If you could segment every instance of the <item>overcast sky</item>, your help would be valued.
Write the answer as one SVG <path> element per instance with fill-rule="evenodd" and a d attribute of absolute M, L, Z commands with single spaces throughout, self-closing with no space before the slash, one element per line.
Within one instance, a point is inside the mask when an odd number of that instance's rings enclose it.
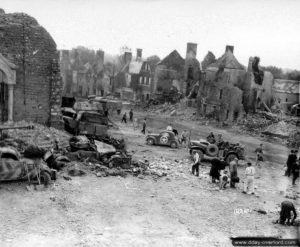
<path fill-rule="evenodd" d="M 56 42 L 58 49 L 70 49 L 75 46 L 82 45 L 94 49 L 103 49 L 106 53 L 118 54 L 121 46 L 128 45 L 135 54 L 136 48 L 143 48 L 143 57 L 157 54 L 161 59 L 175 49 L 185 58 L 186 42 L 193 42 L 198 44 L 197 58 L 201 61 L 209 49 L 218 57 L 222 55 L 227 44 L 234 46 L 234 54 L 242 64 L 247 65 L 249 56 L 260 56 L 262 65 L 272 65 L 285 68 L 300 69 L 300 0 L 294 0 L 1 0 L 1 6 L 7 13 L 16 12 L 24 12 L 36 18 L 40 24 L 48 30 Z"/>

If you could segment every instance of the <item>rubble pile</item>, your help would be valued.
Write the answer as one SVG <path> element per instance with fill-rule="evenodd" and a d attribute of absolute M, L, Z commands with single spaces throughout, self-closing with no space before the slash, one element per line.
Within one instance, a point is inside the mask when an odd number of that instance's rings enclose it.
<path fill-rule="evenodd" d="M 196 109 L 192 107 L 185 107 L 187 106 L 183 103 L 170 104 L 164 103 L 166 104 L 158 105 L 151 105 L 144 109 L 149 113 L 158 114 L 162 114 L 167 115 L 171 117 L 175 116 L 178 117 L 179 120 L 188 120 L 195 121 L 196 119 Z"/>
<path fill-rule="evenodd" d="M 153 113 L 157 113 L 162 114 L 160 113 L 169 114 L 173 111 L 178 109 L 179 108 L 179 104 L 178 103 L 173 105 L 171 104 L 164 103 L 166 104 L 158 105 L 150 105 L 147 109 L 148 112 Z"/>
<path fill-rule="evenodd" d="M 280 122 L 272 124 L 269 126 L 263 131 L 262 132 L 263 134 L 275 136 L 283 138 L 288 138 L 291 134 L 295 132 L 297 127 L 295 125 L 288 123 L 285 121 L 280 121 Z"/>
<path fill-rule="evenodd" d="M 290 134 L 287 141 L 287 146 L 292 147 L 290 148 L 295 148 L 299 149 L 300 147 L 300 131 L 298 130 L 299 131 L 295 131 L 291 133 Z"/>
<path fill-rule="evenodd" d="M 45 149 L 53 148 L 56 143 L 61 150 L 69 146 L 70 135 L 67 133 L 51 127 L 49 128 L 43 125 L 35 123 L 30 123 L 23 121 L 15 123 L 16 126 L 30 125 L 34 127 L 31 129 L 13 129 L 7 131 L 8 138 L 12 139 L 17 143 L 21 145 L 19 148 L 25 150 L 23 145 L 34 144 L 42 148 L 47 148 Z"/>
<path fill-rule="evenodd" d="M 264 115 L 258 114 L 251 114 L 246 117 L 241 119 L 236 122 L 235 126 L 233 126 L 233 129 L 235 129 L 243 133 L 246 133 L 252 135 L 258 135 L 267 127 L 271 125 L 275 121 L 266 118 Z"/>

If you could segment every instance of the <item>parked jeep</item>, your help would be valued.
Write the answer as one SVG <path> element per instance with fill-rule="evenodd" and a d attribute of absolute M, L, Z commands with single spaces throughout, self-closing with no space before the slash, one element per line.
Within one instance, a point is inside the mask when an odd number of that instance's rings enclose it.
<path fill-rule="evenodd" d="M 146 137 L 146 143 L 149 145 L 156 145 L 169 146 L 172 148 L 178 148 L 179 144 L 178 140 L 175 135 L 174 132 L 170 131 L 164 131 L 158 134 L 148 134 Z"/>
<path fill-rule="evenodd" d="M 212 144 L 206 140 L 202 139 L 198 140 L 200 141 L 195 140 L 191 140 L 189 143 L 189 147 L 190 153 L 192 156 L 196 151 L 199 155 L 201 160 L 205 158 L 209 159 L 210 158 L 217 157 L 219 153 L 219 149 L 217 145 L 213 144 Z M 236 144 L 226 143 L 224 146 L 223 158 L 227 163 L 231 162 L 234 158 L 236 158 L 240 160 L 244 160 L 245 158 L 244 151 L 244 147 L 240 146 L 242 145 Z"/>

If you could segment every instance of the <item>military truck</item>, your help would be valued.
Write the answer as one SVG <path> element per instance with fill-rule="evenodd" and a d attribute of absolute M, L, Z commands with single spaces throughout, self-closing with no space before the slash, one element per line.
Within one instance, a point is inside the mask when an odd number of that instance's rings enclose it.
<path fill-rule="evenodd" d="M 70 133 L 76 135 L 80 135 L 101 136 L 107 136 L 108 134 L 108 130 L 112 125 L 112 124 L 107 117 L 100 113 L 91 111 L 79 111 L 74 117 L 64 116 L 63 117 L 64 125 L 64 129 Z"/>

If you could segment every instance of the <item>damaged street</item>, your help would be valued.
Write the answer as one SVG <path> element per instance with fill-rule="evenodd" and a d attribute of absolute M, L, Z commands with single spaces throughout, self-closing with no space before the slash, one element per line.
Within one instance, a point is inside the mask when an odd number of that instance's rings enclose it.
<path fill-rule="evenodd" d="M 0 10 L 0 247 L 118 247 L 169 247 L 294 246 L 300 246 L 300 52 L 299 17 L 300 1 L 288 0 L 283 3 L 278 0 L 245 1 L 121 0 L 56 1 L 42 0 L 2 0 Z"/>
<path fill-rule="evenodd" d="M 297 232 L 295 228 L 271 224 L 273 220 L 278 217 L 278 206 L 283 199 L 288 198 L 295 202 L 298 210 L 299 191 L 292 187 L 288 178 L 283 176 L 286 148 L 278 144 L 264 143 L 268 161 L 257 173 L 255 196 L 242 194 L 242 185 L 235 189 L 219 190 L 217 185 L 211 184 L 209 176 L 209 162 L 204 162 L 200 169 L 200 177 L 194 177 L 190 172 L 192 162 L 186 148 L 173 149 L 166 147 L 150 146 L 145 143 L 145 136 L 138 130 L 134 131 L 132 124 L 123 125 L 119 121 L 118 125 L 126 141 L 128 153 L 133 153 L 133 158 L 138 164 L 127 169 L 116 169 L 116 173 L 112 172 L 113 168 L 109 168 L 94 162 L 74 160 L 77 168 L 84 173 L 70 175 L 69 171 L 74 165 L 73 161 L 58 172 L 57 180 L 46 189 L 39 191 L 26 189 L 25 184 L 17 182 L 1 184 L 1 205 L 0 213 L 2 225 L 1 232 L 1 246 L 19 245 L 34 246 L 40 243 L 52 242 L 52 246 L 95 246 L 100 245 L 119 246 L 120 241 L 122 246 L 161 245 L 161 244 L 185 246 L 230 246 L 230 237 L 242 235 L 269 235 L 285 238 L 294 238 Z M 188 128 L 192 130 L 193 137 L 207 136 L 210 132 L 221 133 L 225 139 L 234 142 L 240 141 L 247 146 L 246 152 L 250 159 L 255 160 L 254 148 L 261 142 L 257 138 L 234 135 L 229 132 L 188 122 L 181 121 L 172 125 L 178 129 Z M 163 131 L 171 119 L 147 116 L 149 128 Z M 239 174 L 243 174 L 244 166 L 240 165 L 238 169 Z M 145 117 L 140 113 L 139 118 Z M 149 163 L 145 165 L 144 159 Z M 102 172 L 109 169 L 108 173 Z"/>

